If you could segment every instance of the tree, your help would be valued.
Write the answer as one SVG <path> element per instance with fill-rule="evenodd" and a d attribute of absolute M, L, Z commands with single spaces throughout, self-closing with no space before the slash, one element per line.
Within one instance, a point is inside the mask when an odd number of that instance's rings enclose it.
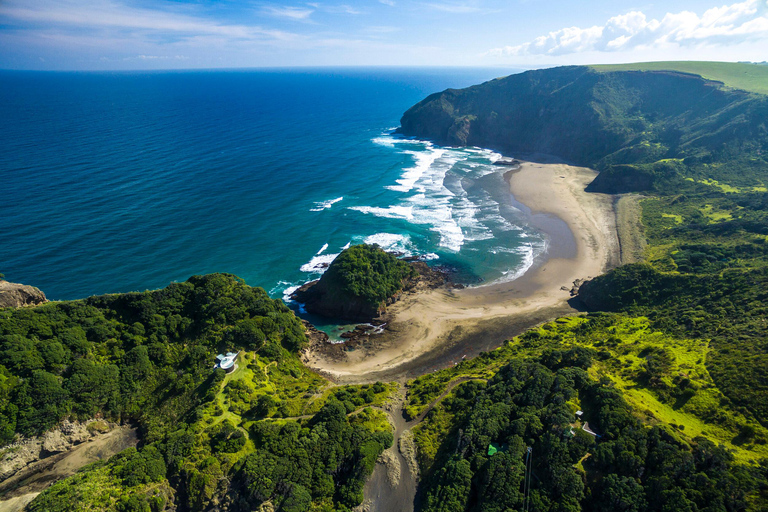
<path fill-rule="evenodd" d="M 264 344 L 266 337 L 260 328 L 258 320 L 251 318 L 239 321 L 228 333 L 229 339 L 235 346 L 246 348 L 247 350 L 258 351 Z"/>
<path fill-rule="evenodd" d="M 638 512 L 644 509 L 646 505 L 645 492 L 642 486 L 633 478 L 624 476 L 624 478 L 612 473 L 605 476 L 602 481 L 601 486 L 595 505 L 599 510 L 611 510 L 619 512 Z"/>

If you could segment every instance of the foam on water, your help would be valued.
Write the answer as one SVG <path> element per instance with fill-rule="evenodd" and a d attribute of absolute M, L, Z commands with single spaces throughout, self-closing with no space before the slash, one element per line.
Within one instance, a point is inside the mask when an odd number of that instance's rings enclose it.
<path fill-rule="evenodd" d="M 377 244 L 384 250 L 390 252 L 398 252 L 408 256 L 413 254 L 414 247 L 409 236 L 405 235 L 389 233 L 378 233 L 373 235 L 368 236 L 363 239 L 363 243 L 368 244 Z"/>
<path fill-rule="evenodd" d="M 536 244 L 532 243 L 523 244 L 510 250 L 511 253 L 521 255 L 522 259 L 521 263 L 514 269 L 510 269 L 503 272 L 504 277 L 498 280 L 501 282 L 507 282 L 516 280 L 525 274 L 534 264 L 536 257 L 547 251 L 547 242 L 544 240 Z"/>
<path fill-rule="evenodd" d="M 439 246 L 446 250 L 459 253 L 466 241 L 481 241 L 493 238 L 495 229 L 506 229 L 507 221 L 498 222 L 499 214 L 498 204 L 487 197 L 470 198 L 462 186 L 462 178 L 473 180 L 500 170 L 491 164 L 502 156 L 492 151 L 479 148 L 436 148 L 431 142 L 399 138 L 387 134 L 373 139 L 376 144 L 399 150 L 404 157 L 412 161 L 413 165 L 405 165 L 399 178 L 395 180 L 398 185 L 386 185 L 386 189 L 403 194 L 397 203 L 386 206 L 354 206 L 349 209 L 385 218 L 406 220 L 414 224 L 428 226 L 428 230 L 439 234 Z"/>
<path fill-rule="evenodd" d="M 340 253 L 334 254 L 323 254 L 314 256 L 311 260 L 300 267 L 300 271 L 308 273 L 323 274 L 327 268 L 339 254 Z"/>
<path fill-rule="evenodd" d="M 464 252 L 478 254 L 489 251 L 493 254 L 510 254 L 512 268 L 499 268 L 496 279 L 508 280 L 517 278 L 530 268 L 537 255 L 546 250 L 536 235 L 533 239 L 522 227 L 510 222 L 510 218 L 523 213 L 507 203 L 502 216 L 499 202 L 480 187 L 473 186 L 481 178 L 490 174 L 503 172 L 502 168 L 492 165 L 503 156 L 496 152 L 482 148 L 436 147 L 432 142 L 401 138 L 388 133 L 372 139 L 374 144 L 393 149 L 403 156 L 403 164 L 394 184 L 385 185 L 384 189 L 401 194 L 384 205 L 364 205 L 348 207 L 352 210 L 382 218 L 403 220 L 414 226 L 423 226 L 427 231 L 438 235 L 437 245 L 442 251 L 457 254 Z M 488 245 L 500 236 L 510 244 L 509 248 L 498 249 Z M 424 253 L 412 242 L 413 250 L 400 252 Z M 494 260 L 495 265 L 503 264 L 503 258 Z M 522 238 L 529 241 L 518 246 Z"/>
<path fill-rule="evenodd" d="M 282 280 L 277 282 L 276 286 L 273 287 L 268 293 L 272 296 L 279 294 L 282 294 L 282 300 L 286 303 L 293 302 L 291 295 L 302 286 Z"/>
<path fill-rule="evenodd" d="M 343 196 L 334 199 L 323 201 L 315 202 L 315 206 L 309 210 L 311 211 L 316 212 L 331 208 L 334 204 L 343 200 Z"/>
<path fill-rule="evenodd" d="M 315 254 L 320 255 L 328 248 L 328 243 L 325 243 L 321 248 L 321 249 Z"/>
<path fill-rule="evenodd" d="M 414 217 L 413 212 L 413 207 L 405 206 L 375 207 L 369 206 L 355 206 L 348 209 L 353 210 L 383 218 L 413 220 Z"/>
<path fill-rule="evenodd" d="M 427 151 L 405 151 L 406 154 L 413 156 L 416 164 L 412 167 L 405 168 L 400 178 L 395 181 L 399 184 L 385 187 L 390 190 L 400 192 L 408 192 L 413 189 L 416 184 L 432 166 L 436 160 L 442 156 L 446 150 L 442 149 L 434 149 L 430 143 L 425 144 Z"/>

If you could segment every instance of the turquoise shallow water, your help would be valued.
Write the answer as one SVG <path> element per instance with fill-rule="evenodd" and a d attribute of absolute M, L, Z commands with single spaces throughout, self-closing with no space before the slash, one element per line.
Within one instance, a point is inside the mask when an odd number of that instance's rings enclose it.
<path fill-rule="evenodd" d="M 515 277 L 546 247 L 546 240 L 527 226 L 508 198 L 494 152 L 478 149 L 439 148 L 425 141 L 407 140 L 390 135 L 403 112 L 426 95 L 450 87 L 463 87 L 507 73 L 499 70 L 319 69 L 301 70 L 134 73 L 48 73 L 0 72 L 0 171 L 3 199 L 0 203 L 0 270 L 9 280 L 37 285 L 52 299 L 71 299 L 96 294 L 158 288 L 198 273 L 231 272 L 281 298 L 295 286 L 319 276 L 325 265 L 349 243 L 374 242 L 398 252 L 423 255 L 433 264 L 445 264 L 456 270 L 457 279 L 471 284 Z"/>

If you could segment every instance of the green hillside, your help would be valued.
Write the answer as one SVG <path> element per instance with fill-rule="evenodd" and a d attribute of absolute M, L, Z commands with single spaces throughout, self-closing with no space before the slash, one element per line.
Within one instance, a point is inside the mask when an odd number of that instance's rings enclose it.
<path fill-rule="evenodd" d="M 36 308 L 0 309 L 0 443 L 5 446 L 18 435 L 36 435 L 55 427 L 62 419 L 130 421 L 139 426 L 141 445 L 84 468 L 73 477 L 57 482 L 31 502 L 27 509 L 40 512 L 102 510 L 124 512 L 216 510 L 225 501 L 228 510 L 252 510 L 264 503 L 283 511 L 322 510 L 349 510 L 361 503 L 363 486 L 379 454 L 393 442 L 385 413 L 370 408 L 386 399 L 392 388 L 383 384 L 337 387 L 302 365 L 296 352 L 306 343 L 305 328 L 281 300 L 271 300 L 262 288 L 252 288 L 231 274 L 211 274 L 172 284 L 162 290 L 92 297 L 84 300 L 49 303 Z M 229 350 L 239 351 L 234 372 L 213 368 L 215 354 Z"/>
<path fill-rule="evenodd" d="M 654 329 L 647 318 L 633 318 L 623 315 L 596 314 L 548 323 L 504 344 L 501 348 L 438 373 L 423 376 L 410 383 L 409 403 L 413 413 L 420 412 L 422 403 L 436 399 L 451 383 L 459 383 L 430 412 L 414 430 L 424 476 L 419 509 L 427 511 L 522 510 L 526 501 L 532 510 L 614 510 L 637 511 L 676 510 L 760 510 L 765 503 L 758 481 L 765 478 L 756 462 L 768 455 L 768 432 L 750 413 L 744 414 L 724 397 L 704 367 L 709 350 L 706 342 L 676 338 Z M 536 479 L 525 494 L 525 475 Z M 526 468 L 526 449 L 531 447 L 532 463 Z M 594 437 L 581 428 L 587 425 L 601 437 Z"/>
<path fill-rule="evenodd" d="M 622 70 L 618 67 L 569 66 L 521 73 L 460 90 L 451 89 L 431 95 L 408 110 L 401 119 L 401 133 L 450 145 L 487 147 L 511 155 L 546 154 L 601 171 L 591 186 L 594 191 L 616 193 L 635 191 L 678 192 L 696 191 L 698 184 L 714 180 L 721 185 L 741 189 L 758 189 L 767 186 L 768 166 L 768 97 L 718 85 L 693 74 Z M 766 72 L 764 65 L 689 63 L 720 71 L 714 74 L 729 83 L 765 87 L 768 80 L 759 83 Z M 736 81 L 738 68 L 752 70 L 754 78 Z"/>
<path fill-rule="evenodd" d="M 746 63 L 693 61 L 671 61 L 667 62 L 654 62 L 627 64 L 601 65 L 592 65 L 591 68 L 601 72 L 630 71 L 674 71 L 698 75 L 706 79 L 721 82 L 728 87 L 761 94 L 768 94 L 768 66 Z"/>

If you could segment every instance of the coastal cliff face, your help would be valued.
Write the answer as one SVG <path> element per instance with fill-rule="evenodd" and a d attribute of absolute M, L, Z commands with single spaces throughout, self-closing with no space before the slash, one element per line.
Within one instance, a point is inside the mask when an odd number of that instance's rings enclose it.
<path fill-rule="evenodd" d="M 11 307 L 15 308 L 27 306 L 35 306 L 47 302 L 45 295 L 42 291 L 35 287 L 16 283 L 11 283 L 6 281 L 0 280 L 0 308 Z"/>
<path fill-rule="evenodd" d="M 99 430 L 88 427 L 88 422 L 71 422 L 65 419 L 59 426 L 39 436 L 21 439 L 16 442 L 4 447 L 0 455 L 0 483 L 32 463 L 54 454 L 67 451 L 75 445 L 83 442 L 99 434 Z M 105 422 L 98 422 L 108 428 L 112 428 Z"/>
<path fill-rule="evenodd" d="M 711 178 L 760 185 L 759 177 L 768 171 L 768 134 L 765 121 L 768 117 L 768 96 L 723 88 L 721 83 L 706 80 L 698 76 L 679 72 L 597 71 L 587 66 L 570 66 L 521 73 L 460 90 L 450 89 L 430 96 L 408 110 L 401 119 L 400 134 L 433 140 L 442 145 L 481 146 L 514 155 L 539 153 L 554 155 L 579 165 L 592 167 L 602 172 L 590 187 L 594 191 L 615 193 L 676 187 L 687 179 Z"/>

